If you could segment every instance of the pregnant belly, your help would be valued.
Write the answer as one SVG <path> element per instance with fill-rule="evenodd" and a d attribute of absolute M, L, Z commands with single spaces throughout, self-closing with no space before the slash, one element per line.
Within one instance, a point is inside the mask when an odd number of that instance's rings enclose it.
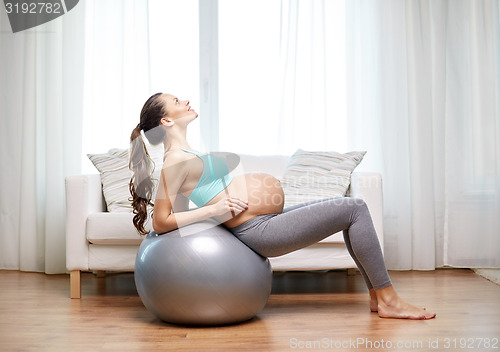
<path fill-rule="evenodd" d="M 272 176 L 267 174 L 255 173 L 235 176 L 227 189 L 229 195 L 243 200 L 248 201 L 248 209 L 229 220 L 223 223 L 229 228 L 237 226 L 254 217 L 259 215 L 281 213 L 283 209 L 284 201 L 284 194 L 279 180 Z M 221 194 L 216 197 L 219 198 Z"/>

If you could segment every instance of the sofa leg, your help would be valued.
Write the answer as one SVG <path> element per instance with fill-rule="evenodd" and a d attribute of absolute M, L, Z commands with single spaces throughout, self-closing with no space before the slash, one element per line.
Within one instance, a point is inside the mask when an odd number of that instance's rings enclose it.
<path fill-rule="evenodd" d="M 347 276 L 356 276 L 357 270 L 356 268 L 348 268 L 347 271 Z"/>
<path fill-rule="evenodd" d="M 77 299 L 81 298 L 81 279 L 80 270 L 72 270 L 70 273 L 70 297 L 73 299 Z"/>

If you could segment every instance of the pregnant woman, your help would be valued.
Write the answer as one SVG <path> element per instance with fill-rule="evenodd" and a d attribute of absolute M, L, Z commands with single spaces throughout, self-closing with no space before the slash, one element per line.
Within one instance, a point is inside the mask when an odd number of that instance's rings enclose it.
<path fill-rule="evenodd" d="M 385 266 L 379 242 L 366 204 L 361 199 L 347 198 L 334 198 L 306 203 L 283 209 L 284 195 L 279 180 L 267 174 L 245 174 L 232 177 L 229 173 L 231 166 L 231 157 L 195 153 L 186 140 L 187 125 L 199 116 L 190 106 L 187 100 L 182 101 L 173 95 L 158 93 L 150 97 L 143 106 L 139 123 L 131 135 L 130 169 L 134 172 L 129 185 L 135 215 L 133 221 L 140 234 L 146 234 L 144 224 L 147 219 L 147 205 L 155 206 L 152 217 L 153 230 L 160 234 L 200 221 L 212 218 L 223 224 L 237 237 L 256 252 L 265 257 L 279 256 L 313 244 L 342 229 L 347 248 L 357 265 L 369 289 L 371 310 L 383 318 L 434 319 L 435 314 L 407 303 L 399 297 L 393 287 Z M 163 166 L 154 204 L 152 201 L 154 185 L 151 175 L 152 162 L 142 139 L 141 129 L 152 146 L 163 142 L 164 148 Z M 190 199 L 199 208 L 189 210 L 188 205 Z"/>

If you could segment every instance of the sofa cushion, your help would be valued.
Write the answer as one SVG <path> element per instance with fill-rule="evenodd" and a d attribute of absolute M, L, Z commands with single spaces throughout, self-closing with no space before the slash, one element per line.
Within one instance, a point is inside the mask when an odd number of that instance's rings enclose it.
<path fill-rule="evenodd" d="M 362 160 L 367 151 L 354 151 L 343 154 L 335 152 L 319 151 L 315 152 L 298 149 L 291 158 L 281 181 L 285 196 L 285 207 L 315 200 L 345 196 L 349 186 L 351 174 L 356 167 Z"/>
<path fill-rule="evenodd" d="M 86 233 L 87 239 L 90 243 L 102 245 L 139 245 L 142 241 L 143 237 L 140 236 L 133 225 L 132 219 L 134 215 L 133 213 L 119 212 L 101 212 L 90 214 L 87 219 L 87 225 Z M 152 227 L 149 220 L 144 225 L 146 230 L 151 231 Z"/>
<path fill-rule="evenodd" d="M 108 152 L 99 154 L 86 154 L 89 158 L 101 175 L 101 181 L 103 188 L 103 192 L 107 207 L 109 212 L 133 212 L 130 199 L 131 195 L 129 191 L 129 184 L 132 174 L 129 168 L 129 149 L 112 148 Z M 148 151 L 154 163 L 153 179 L 158 183 L 162 162 L 163 153 L 157 147 L 148 146 Z"/>

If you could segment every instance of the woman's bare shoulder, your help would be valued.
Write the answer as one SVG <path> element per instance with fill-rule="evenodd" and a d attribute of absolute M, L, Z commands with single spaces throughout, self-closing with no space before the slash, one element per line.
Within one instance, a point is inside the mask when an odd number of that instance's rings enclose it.
<path fill-rule="evenodd" d="M 191 167 L 189 162 L 197 157 L 186 153 L 181 150 L 172 150 L 164 154 L 163 163 L 162 169 L 174 169 L 177 171 Z"/>

